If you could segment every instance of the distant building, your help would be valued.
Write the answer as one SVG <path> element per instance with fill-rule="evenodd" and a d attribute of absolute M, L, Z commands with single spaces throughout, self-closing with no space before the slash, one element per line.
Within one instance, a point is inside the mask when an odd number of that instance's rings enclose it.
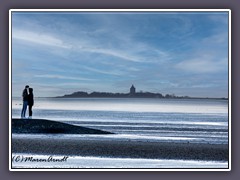
<path fill-rule="evenodd" d="M 133 84 L 130 89 L 130 95 L 134 95 L 136 93 L 136 89 Z"/>

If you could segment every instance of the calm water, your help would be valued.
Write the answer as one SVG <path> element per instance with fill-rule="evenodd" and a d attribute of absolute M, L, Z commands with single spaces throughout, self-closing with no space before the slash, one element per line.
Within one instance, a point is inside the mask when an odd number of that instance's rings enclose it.
<path fill-rule="evenodd" d="M 114 138 L 132 138 L 141 140 L 162 141 L 183 141 L 209 143 L 219 143 L 228 144 L 228 101 L 224 100 L 196 100 L 188 99 L 184 100 L 176 99 L 147 99 L 115 98 L 74 98 L 70 99 L 44 98 L 35 98 L 35 104 L 33 108 L 33 118 L 42 118 L 60 121 L 92 128 L 110 131 L 119 134 Z M 22 103 L 20 98 L 13 98 L 12 105 L 12 117 L 20 118 Z"/>

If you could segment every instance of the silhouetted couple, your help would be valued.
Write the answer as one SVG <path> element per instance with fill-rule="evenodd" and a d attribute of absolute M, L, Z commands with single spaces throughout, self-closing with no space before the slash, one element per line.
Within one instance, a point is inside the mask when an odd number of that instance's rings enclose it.
<path fill-rule="evenodd" d="M 29 112 L 29 118 L 32 118 L 32 107 L 34 104 L 33 88 L 29 88 L 29 87 L 30 86 L 26 85 L 24 90 L 23 91 L 22 95 L 23 101 L 23 105 L 21 114 L 21 118 L 25 118 L 25 116 L 27 108 L 28 106 Z"/>

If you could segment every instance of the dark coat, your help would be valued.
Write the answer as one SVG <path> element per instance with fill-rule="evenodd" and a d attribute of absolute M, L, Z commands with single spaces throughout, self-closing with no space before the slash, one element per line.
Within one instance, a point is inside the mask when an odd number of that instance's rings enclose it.
<path fill-rule="evenodd" d="M 24 89 L 22 95 L 23 101 L 28 101 L 28 94 L 27 89 Z"/>
<path fill-rule="evenodd" d="M 34 104 L 34 99 L 33 94 L 29 94 L 28 97 L 28 104 L 29 106 L 33 106 Z"/>

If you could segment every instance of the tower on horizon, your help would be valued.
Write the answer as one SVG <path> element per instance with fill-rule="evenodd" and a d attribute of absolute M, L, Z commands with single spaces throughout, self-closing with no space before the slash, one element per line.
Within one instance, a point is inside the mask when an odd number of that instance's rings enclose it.
<path fill-rule="evenodd" d="M 130 89 L 130 95 L 134 95 L 136 93 L 136 89 L 133 84 Z"/>

